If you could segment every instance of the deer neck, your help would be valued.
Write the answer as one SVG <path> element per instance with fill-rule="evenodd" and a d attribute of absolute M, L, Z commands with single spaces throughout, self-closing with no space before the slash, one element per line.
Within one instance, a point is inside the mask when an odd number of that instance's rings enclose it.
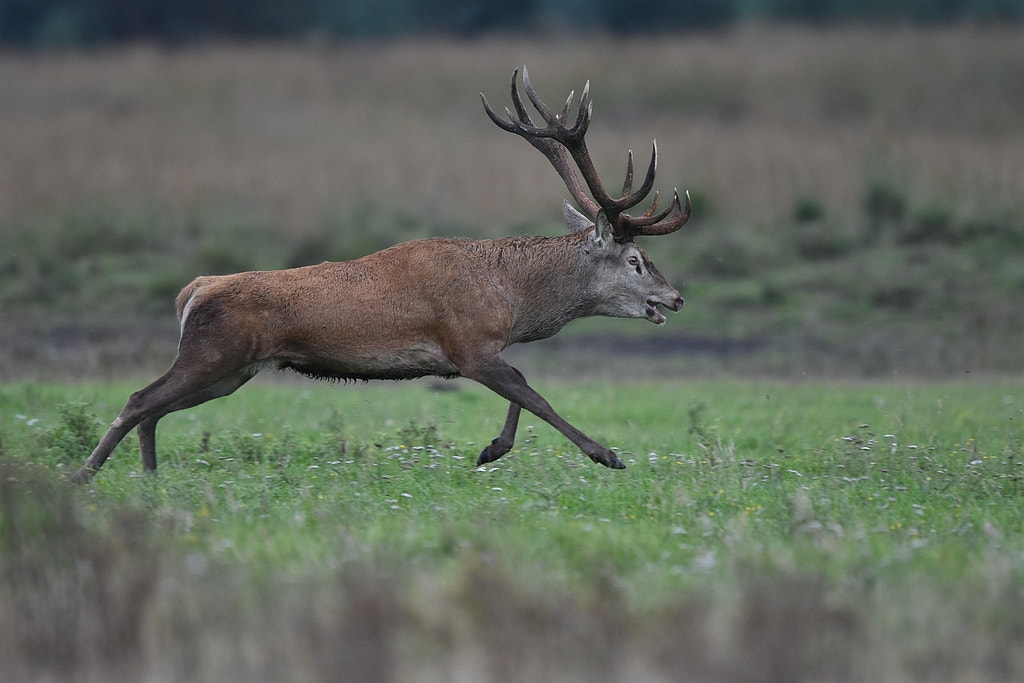
<path fill-rule="evenodd" d="M 579 234 L 568 234 L 555 237 L 523 238 L 504 241 L 498 248 L 503 269 L 507 274 L 513 321 L 509 344 L 533 341 L 553 336 L 572 320 L 596 314 L 596 303 L 591 296 L 593 271 Z"/>

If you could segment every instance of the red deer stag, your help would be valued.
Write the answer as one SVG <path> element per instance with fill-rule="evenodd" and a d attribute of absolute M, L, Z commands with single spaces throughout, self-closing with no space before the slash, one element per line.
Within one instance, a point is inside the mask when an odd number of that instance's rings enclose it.
<path fill-rule="evenodd" d="M 625 467 L 616 455 L 564 420 L 500 354 L 509 345 L 551 337 L 573 319 L 589 316 L 644 318 L 658 325 L 667 320 L 658 307 L 678 312 L 684 301 L 634 242 L 637 235 L 663 235 L 681 228 L 691 212 L 688 194 L 683 208 L 676 192 L 670 207 L 656 214 L 657 194 L 650 209 L 638 217 L 625 213 L 650 194 L 656 173 L 657 145 L 641 188 L 632 192 L 633 161 L 630 153 L 622 196 L 610 197 L 598 177 L 583 139 L 593 112 L 586 85 L 582 93 L 574 125 L 567 127 L 572 93 L 560 114 L 550 110 L 537 96 L 524 67 L 523 82 L 529 99 L 545 121 L 544 127 L 535 126 L 516 88 L 518 71 L 513 73 L 511 96 L 515 111 L 505 120 L 494 113 L 481 93 L 485 111 L 497 125 L 526 139 L 549 159 L 586 216 L 565 205 L 568 234 L 483 240 L 435 238 L 406 242 L 356 260 L 280 270 L 197 277 L 175 299 L 181 332 L 176 358 L 165 374 L 132 396 L 73 479 L 87 482 L 131 429 L 137 426 L 143 469 L 156 470 L 155 434 L 158 421 L 166 415 L 232 393 L 264 368 L 291 369 L 314 378 L 350 380 L 469 377 L 511 402 L 502 431 L 479 455 L 478 464 L 494 461 L 512 449 L 520 411 L 524 408 L 552 425 L 594 461 L 615 469 Z M 576 177 L 575 162 L 591 196 Z"/>

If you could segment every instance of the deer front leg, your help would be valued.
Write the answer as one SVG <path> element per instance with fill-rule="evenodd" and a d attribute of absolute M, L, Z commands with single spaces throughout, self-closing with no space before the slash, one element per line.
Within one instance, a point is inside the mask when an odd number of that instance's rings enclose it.
<path fill-rule="evenodd" d="M 625 465 L 614 453 L 584 434 L 555 412 L 545 399 L 530 387 L 521 373 L 499 357 L 495 356 L 462 371 L 463 376 L 474 379 L 512 403 L 506 423 L 497 441 L 504 446 L 504 437 L 514 435 L 514 424 L 511 430 L 508 425 L 514 413 L 518 413 L 514 406 L 522 407 L 550 424 L 578 447 L 594 461 L 613 469 L 624 469 Z"/>
<path fill-rule="evenodd" d="M 521 406 L 513 402 L 509 406 L 508 413 L 502 430 L 498 437 L 492 440 L 491 444 L 483 449 L 479 456 L 476 465 L 480 466 L 498 459 L 510 451 L 513 445 L 521 411 Z"/>

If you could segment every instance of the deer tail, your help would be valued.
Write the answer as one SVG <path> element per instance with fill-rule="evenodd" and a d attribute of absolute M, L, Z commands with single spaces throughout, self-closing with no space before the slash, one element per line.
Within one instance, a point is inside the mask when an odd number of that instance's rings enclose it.
<path fill-rule="evenodd" d="M 204 283 L 205 277 L 197 277 L 181 290 L 177 296 L 175 301 L 177 318 L 181 323 L 187 314 L 187 308 L 198 290 Z"/>

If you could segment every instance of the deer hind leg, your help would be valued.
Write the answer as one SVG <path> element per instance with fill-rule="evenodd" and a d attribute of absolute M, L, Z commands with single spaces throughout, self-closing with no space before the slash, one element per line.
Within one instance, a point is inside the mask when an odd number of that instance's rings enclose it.
<path fill-rule="evenodd" d="M 521 373 L 499 357 L 495 356 L 484 361 L 476 363 L 471 367 L 462 369 L 463 376 L 476 380 L 512 403 L 527 410 L 550 424 L 578 447 L 594 461 L 613 469 L 622 469 L 626 467 L 615 454 L 580 431 L 555 412 L 545 399 L 530 387 Z M 502 439 L 515 429 L 509 429 L 509 420 L 507 418 L 505 427 L 498 439 L 499 443 L 503 443 Z M 514 408 L 510 407 L 509 418 L 513 416 Z"/>
<path fill-rule="evenodd" d="M 514 443 L 515 437 L 521 410 L 521 406 L 511 401 L 504 425 L 501 432 L 480 454 L 476 464 L 480 466 L 498 459 L 510 451 Z"/>
<path fill-rule="evenodd" d="M 225 374 L 222 364 L 212 364 L 202 370 L 196 370 L 180 354 L 166 373 L 146 387 L 132 394 L 119 414 L 85 462 L 72 477 L 75 482 L 87 482 L 99 469 L 120 441 L 133 429 L 146 421 L 150 422 L 140 432 L 140 439 L 149 445 L 143 444 L 143 465 L 148 469 L 155 468 L 155 450 L 153 442 L 156 421 L 169 412 L 189 406 L 192 396 L 200 402 L 231 392 L 256 373 L 245 366 Z M 211 391 L 216 386 L 218 391 Z"/>
<path fill-rule="evenodd" d="M 155 444 L 156 425 L 159 420 L 170 413 L 194 407 L 211 400 L 229 395 L 253 378 L 259 369 L 254 366 L 248 366 L 204 388 L 187 395 L 162 409 L 147 416 L 138 424 L 137 431 L 143 468 L 147 471 L 155 471 L 157 467 Z"/>

